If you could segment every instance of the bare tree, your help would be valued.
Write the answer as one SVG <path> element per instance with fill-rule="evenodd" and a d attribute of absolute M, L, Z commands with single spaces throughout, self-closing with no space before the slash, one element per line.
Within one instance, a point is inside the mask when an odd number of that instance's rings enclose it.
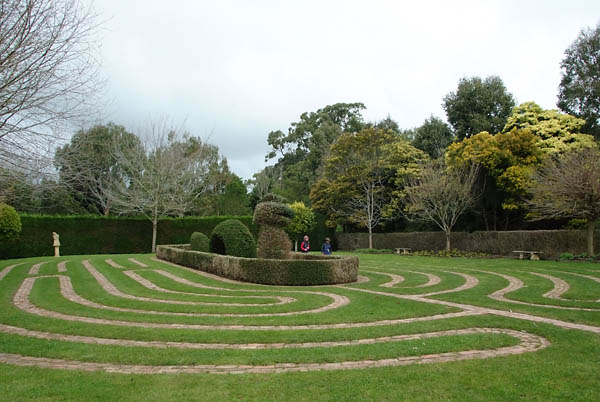
<path fill-rule="evenodd" d="M 99 88 L 98 72 L 94 36 L 96 30 L 95 15 L 79 0 L 0 0 L 0 165 L 10 169 L 23 170 L 23 166 L 35 159 L 51 154 L 53 145 L 65 129 L 65 124 L 85 115 Z"/>
<path fill-rule="evenodd" d="M 467 209 L 471 207 L 478 197 L 473 191 L 473 186 L 476 180 L 479 168 L 477 164 L 469 167 L 448 169 L 444 164 L 438 161 L 433 161 L 424 165 L 418 177 L 409 178 L 409 185 L 405 188 L 406 200 L 405 214 L 409 220 L 420 220 L 433 222 L 443 230 L 446 236 L 446 250 L 451 250 L 451 232 L 458 219 Z"/>
<path fill-rule="evenodd" d="M 168 122 L 164 122 L 151 124 L 146 135 L 142 137 L 140 143 L 131 142 L 115 144 L 112 152 L 123 175 L 113 182 L 107 192 L 109 202 L 118 213 L 143 215 L 151 221 L 153 226 L 152 251 L 156 251 L 156 242 L 158 219 L 164 216 L 182 216 L 193 207 L 194 201 L 210 187 L 211 158 L 214 153 L 214 146 L 203 143 L 197 138 L 179 134 L 180 130 L 174 129 Z"/>
<path fill-rule="evenodd" d="M 587 251 L 589 255 L 594 255 L 594 237 L 595 223 L 600 217 L 600 151 L 595 147 L 575 151 L 562 157 L 549 158 L 533 175 L 534 183 L 531 189 L 532 199 L 530 200 L 531 212 L 529 217 L 533 219 L 542 219 L 563 217 L 582 218 L 587 220 Z"/>
<path fill-rule="evenodd" d="M 386 220 L 389 220 L 394 216 L 389 214 L 391 204 L 393 200 L 391 191 L 388 185 L 389 177 L 382 175 L 373 174 L 358 176 L 354 191 L 351 195 L 344 200 L 341 208 L 332 208 L 337 215 L 346 217 L 350 221 L 366 228 L 368 232 L 369 249 L 373 249 L 373 229 Z"/>

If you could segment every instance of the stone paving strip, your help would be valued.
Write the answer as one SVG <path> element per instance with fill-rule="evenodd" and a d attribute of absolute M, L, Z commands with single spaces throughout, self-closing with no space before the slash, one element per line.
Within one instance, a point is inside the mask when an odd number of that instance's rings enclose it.
<path fill-rule="evenodd" d="M 347 287 L 343 287 L 346 289 L 385 296 L 393 297 L 410 300 L 453 307 L 463 309 L 465 313 L 469 313 L 474 315 L 478 314 L 482 315 L 489 314 L 513 318 L 535 322 L 545 323 L 568 329 L 575 329 L 600 334 L 600 327 L 583 324 L 579 324 L 522 313 L 515 313 L 511 311 L 507 311 L 488 308 L 465 304 L 427 298 L 422 295 L 406 295 L 376 291 L 366 289 Z"/>
<path fill-rule="evenodd" d="M 17 263 L 19 264 L 14 264 L 6 267 L 1 271 L 0 272 L 0 280 L 1 280 L 7 275 L 15 268 L 19 266 L 25 264 L 23 263 Z"/>
<path fill-rule="evenodd" d="M 381 287 L 391 288 L 405 280 L 403 276 L 398 275 L 384 272 L 370 271 L 362 271 L 365 272 L 381 275 L 388 276 L 392 279 L 390 281 L 379 285 Z"/>
<path fill-rule="evenodd" d="M 59 273 L 62 273 L 67 272 L 66 265 L 69 261 L 67 260 L 68 261 L 63 261 L 57 264 L 57 268 Z"/>
<path fill-rule="evenodd" d="M 194 313 L 198 316 L 227 317 L 266 317 L 285 316 L 305 314 L 319 313 L 339 308 L 349 304 L 350 300 L 345 296 L 332 293 L 311 291 L 290 291 L 285 292 L 320 295 L 333 299 L 332 303 L 315 309 L 307 310 L 301 310 L 289 312 L 271 313 L 241 314 L 222 314 Z M 206 305 L 202 302 L 178 301 L 142 297 L 126 294 L 120 291 L 105 277 L 90 264 L 89 260 L 83 260 L 83 265 L 98 282 L 103 289 L 108 293 L 114 296 L 134 300 L 149 302 L 156 302 L 168 304 L 195 305 Z M 246 292 L 253 292 L 252 290 L 243 290 Z M 255 290 L 254 292 L 261 292 L 261 290 Z"/>
<path fill-rule="evenodd" d="M 40 267 L 48 261 L 44 261 L 33 265 L 30 270 L 29 273 L 29 275 L 38 275 Z"/>
<path fill-rule="evenodd" d="M 439 276 L 423 272 L 411 271 L 407 271 L 410 272 L 415 273 L 427 276 L 428 280 L 426 283 L 421 285 L 415 286 L 415 288 L 428 287 L 436 285 L 440 283 L 441 282 L 441 278 Z"/>
<path fill-rule="evenodd" d="M 86 299 L 76 294 L 71 282 L 70 277 L 61 275 L 57 275 L 55 276 L 46 276 L 26 279 L 51 278 L 59 278 L 61 295 L 68 301 L 92 308 L 106 310 L 143 314 L 176 316 L 191 317 L 211 317 L 215 316 L 236 317 L 245 317 L 270 316 L 273 314 L 220 314 L 200 313 L 170 312 L 137 309 L 109 306 L 96 303 Z M 176 302 L 176 304 L 181 304 L 184 302 Z"/>
<path fill-rule="evenodd" d="M 553 289 L 542 296 L 544 297 L 551 298 L 563 301 L 591 302 L 596 302 L 600 301 L 600 300 L 584 300 L 566 299 L 561 296 L 570 289 L 570 285 L 562 279 L 549 275 L 533 272 L 529 272 L 531 274 L 545 278 L 553 282 Z M 599 282 L 600 282 L 600 278 L 585 275 L 581 275 L 575 274 L 575 275 L 579 276 Z"/>
<path fill-rule="evenodd" d="M 506 298 L 505 295 L 518 290 L 525 286 L 521 280 L 512 276 L 489 271 L 479 271 L 486 273 L 502 277 L 508 281 L 509 285 L 502 289 L 496 291 L 488 296 L 490 298 L 498 301 L 516 304 L 547 308 L 567 310 L 590 311 L 600 311 L 599 309 L 576 307 L 562 306 L 546 304 L 539 304 L 520 301 Z"/>
<path fill-rule="evenodd" d="M 141 267 L 146 268 L 148 267 L 148 265 L 134 258 L 129 258 L 128 260 L 133 263 Z"/>
<path fill-rule="evenodd" d="M 458 292 L 466 290 L 474 287 L 478 285 L 479 281 L 476 277 L 467 274 L 455 272 L 447 271 L 441 271 L 448 273 L 460 276 L 465 279 L 465 283 L 457 288 L 427 293 L 419 295 L 424 297 L 444 294 Z"/>
<path fill-rule="evenodd" d="M 105 262 L 109 265 L 115 268 L 121 269 L 125 269 L 125 267 L 115 262 L 111 259 L 106 259 Z"/>
<path fill-rule="evenodd" d="M 426 364 L 490 358 L 501 356 L 514 355 L 537 351 L 550 345 L 549 341 L 542 337 L 533 334 L 507 329 L 483 328 L 473 328 L 464 330 L 442 331 L 428 334 L 410 335 L 411 339 L 423 339 L 441 336 L 488 333 L 502 334 L 512 336 L 520 340 L 519 345 L 490 349 L 453 352 L 372 360 L 347 361 L 331 363 L 280 363 L 256 366 L 250 365 L 173 365 L 165 366 L 125 365 L 109 363 L 96 363 L 57 359 L 23 356 L 14 354 L 0 353 L 0 362 L 22 366 L 30 366 L 45 368 L 84 371 L 102 371 L 114 373 L 133 374 L 176 374 L 185 373 L 194 374 L 201 373 L 224 374 L 260 374 L 307 371 L 362 369 L 384 367 L 402 366 L 414 364 Z M 398 341 L 407 339 L 395 339 L 384 342 Z"/>
<path fill-rule="evenodd" d="M 295 325 L 240 325 L 236 324 L 226 325 L 187 324 L 140 322 L 105 319 L 72 315 L 51 311 L 33 305 L 29 299 L 35 281 L 41 277 L 33 277 L 25 278 L 13 299 L 13 304 L 18 308 L 28 313 L 44 317 L 60 319 L 73 322 L 130 327 L 174 329 L 207 330 L 274 330 L 278 331 L 297 330 L 310 330 L 356 328 L 393 325 L 415 322 L 461 317 L 479 314 L 481 313 L 474 311 L 468 311 L 440 314 L 431 316 L 357 323 L 317 324 Z M 61 292 L 66 291 L 61 286 Z M 168 312 L 164 315 L 174 314 Z"/>
<path fill-rule="evenodd" d="M 164 293 L 185 295 L 198 296 L 202 296 L 218 298 L 238 298 L 261 299 L 275 299 L 280 300 L 276 303 L 233 303 L 211 302 L 206 302 L 206 305 L 237 306 L 273 306 L 286 304 L 297 301 L 296 299 L 288 297 L 276 296 L 259 296 L 255 295 L 251 296 L 244 296 L 224 295 L 199 293 L 176 291 L 162 288 L 137 274 L 140 270 L 134 271 L 124 271 L 123 273 L 141 285 L 151 290 Z M 193 282 L 188 281 L 182 278 L 176 277 L 178 280 L 182 280 L 189 283 L 189 286 L 216 289 Z M 148 270 L 155 272 L 161 271 L 161 273 L 166 276 L 172 274 L 159 270 Z"/>

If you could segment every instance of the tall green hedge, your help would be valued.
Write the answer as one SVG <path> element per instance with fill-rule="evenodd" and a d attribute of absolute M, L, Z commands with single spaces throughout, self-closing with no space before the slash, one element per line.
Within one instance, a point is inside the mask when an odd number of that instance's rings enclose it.
<path fill-rule="evenodd" d="M 54 253 L 51 233 L 56 232 L 60 235 L 61 249 L 61 255 L 129 253 L 140 253 L 151 252 L 152 228 L 150 221 L 144 218 L 127 218 L 92 216 L 55 216 L 21 215 L 22 230 L 17 240 L 0 242 L 0 259 L 16 258 L 38 256 L 52 256 Z M 209 236 L 216 225 L 225 220 L 234 218 L 239 220 L 250 229 L 251 233 L 256 237 L 258 229 L 252 222 L 252 216 L 233 217 L 229 216 L 215 216 L 209 217 L 166 218 L 159 220 L 157 238 L 157 244 L 177 244 L 188 243 L 192 232 L 201 232 Z"/>

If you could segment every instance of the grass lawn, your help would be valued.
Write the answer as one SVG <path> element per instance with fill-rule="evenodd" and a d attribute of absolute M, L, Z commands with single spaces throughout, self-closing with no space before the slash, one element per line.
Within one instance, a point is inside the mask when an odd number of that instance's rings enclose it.
<path fill-rule="evenodd" d="M 0 261 L 0 401 L 75 401 L 258 400 L 262 401 L 441 400 L 463 401 L 532 400 L 598 401 L 600 388 L 600 264 L 506 259 L 469 259 L 360 254 L 360 282 L 338 286 L 284 287 L 233 283 L 158 261 L 150 255 L 102 255 L 35 258 Z"/>

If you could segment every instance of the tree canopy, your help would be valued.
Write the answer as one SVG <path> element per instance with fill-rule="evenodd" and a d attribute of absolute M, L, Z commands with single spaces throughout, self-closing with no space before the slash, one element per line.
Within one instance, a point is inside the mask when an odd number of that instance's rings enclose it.
<path fill-rule="evenodd" d="M 310 186 L 315 182 L 325 156 L 331 144 L 344 132 L 351 132 L 360 131 L 365 124 L 361 112 L 366 107 L 361 103 L 336 103 L 310 113 L 306 112 L 301 115 L 299 121 L 291 123 L 287 135 L 279 130 L 270 132 L 268 136 L 268 144 L 273 148 L 267 156 L 267 160 L 278 157 L 276 165 L 282 170 L 281 180 L 285 182 L 286 193 L 284 194 L 287 198 L 307 201 L 306 196 L 309 192 Z"/>
<path fill-rule="evenodd" d="M 422 125 L 414 130 L 414 138 L 412 141 L 412 145 L 428 154 L 431 158 L 436 159 L 442 157 L 445 153 L 447 147 L 451 144 L 454 139 L 454 135 L 450 127 L 440 119 L 434 116 L 430 116 Z"/>
<path fill-rule="evenodd" d="M 557 105 L 563 111 L 585 120 L 584 132 L 594 135 L 596 138 L 600 138 L 600 24 L 594 29 L 588 29 L 582 30 L 576 40 L 566 49 L 564 58 L 561 63 L 562 75 L 559 87 L 558 101 Z"/>
<path fill-rule="evenodd" d="M 393 217 L 399 207 L 397 190 L 410 174 L 414 174 L 418 167 L 418 163 L 426 159 L 426 155 L 392 132 L 380 130 L 371 127 L 355 133 L 347 132 L 341 135 L 331 147 L 329 155 L 325 162 L 324 172 L 311 190 L 310 198 L 315 209 L 324 213 L 328 218 L 328 225 L 333 226 L 340 223 L 351 223 L 366 228 L 369 232 L 369 243 L 372 248 L 372 230 L 379 224 Z"/>
<path fill-rule="evenodd" d="M 446 112 L 448 121 L 453 128 L 458 140 L 462 140 L 484 131 L 496 133 L 501 131 L 515 104 L 514 96 L 507 90 L 499 76 L 489 76 L 483 80 L 479 77 L 465 78 L 459 79 L 457 91 L 448 93 L 444 98 L 442 105 Z"/>

